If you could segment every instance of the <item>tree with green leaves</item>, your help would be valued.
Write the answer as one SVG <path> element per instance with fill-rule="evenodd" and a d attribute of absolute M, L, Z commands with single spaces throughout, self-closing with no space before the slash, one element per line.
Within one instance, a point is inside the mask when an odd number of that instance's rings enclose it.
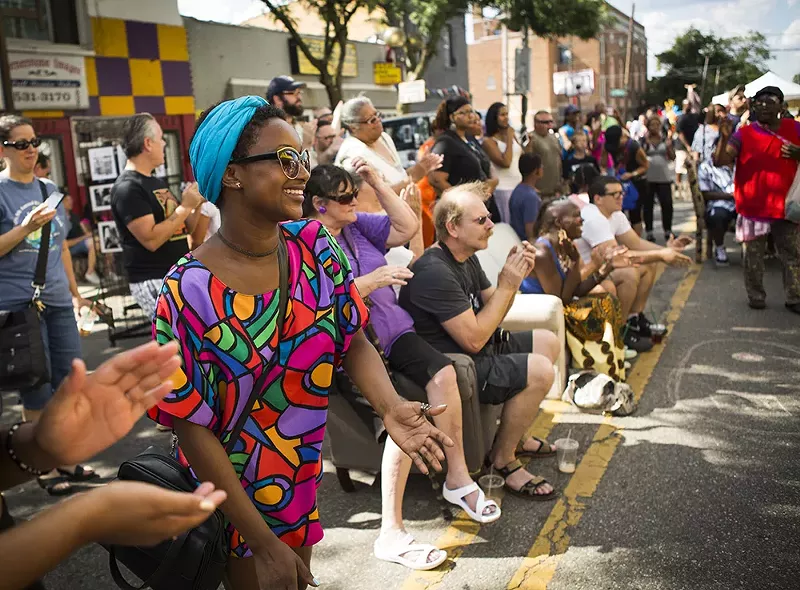
<path fill-rule="evenodd" d="M 760 33 L 751 31 L 748 35 L 726 38 L 718 37 L 713 33 L 704 33 L 692 27 L 676 38 L 671 48 L 657 55 L 658 63 L 667 70 L 664 76 L 652 79 L 648 85 L 648 101 L 652 104 L 660 104 L 669 98 L 679 103 L 686 97 L 686 84 L 695 84 L 703 105 L 707 104 L 714 95 L 731 89 L 740 84 L 746 84 L 768 71 L 767 62 L 771 57 L 766 38 Z M 706 69 L 705 85 L 703 85 L 703 73 Z"/>
<path fill-rule="evenodd" d="M 798 73 L 793 76 L 792 81 L 797 84 L 800 84 L 800 73 Z"/>
<path fill-rule="evenodd" d="M 508 28 L 513 31 L 529 30 L 533 35 L 546 38 L 553 38 L 573 36 L 584 40 L 594 38 L 604 25 L 607 17 L 605 1 L 601 0 L 563 0 L 557 3 L 550 0 L 496 0 L 485 3 L 489 6 L 499 9 Z"/>
<path fill-rule="evenodd" d="M 267 7 L 273 19 L 279 22 L 285 27 L 298 49 L 319 72 L 319 79 L 325 88 L 331 105 L 336 105 L 342 98 L 342 73 L 344 68 L 348 38 L 348 26 L 353 16 L 360 10 L 372 11 L 377 4 L 376 0 L 293 0 L 289 2 L 282 0 L 261 0 Z M 309 44 L 298 30 L 291 9 L 298 6 L 303 10 L 317 15 L 325 25 L 322 52 L 313 51 Z"/>

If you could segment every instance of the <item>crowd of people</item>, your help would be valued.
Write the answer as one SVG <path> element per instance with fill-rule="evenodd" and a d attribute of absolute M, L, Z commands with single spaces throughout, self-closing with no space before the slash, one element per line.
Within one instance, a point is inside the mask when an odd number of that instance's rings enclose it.
<path fill-rule="evenodd" d="M 79 296 L 69 252 L 92 238 L 64 201 L 53 210 L 36 209 L 56 188 L 36 178 L 39 141 L 29 120 L 13 115 L 0 116 L 0 139 L 6 171 L 0 182 L 0 310 L 14 311 L 37 305 L 50 383 L 21 392 L 26 420 L 3 432 L 0 478 L 4 489 L 34 475 L 53 493 L 70 493 L 69 483 L 97 477 L 83 462 L 127 433 L 142 413 L 176 435 L 176 456 L 198 481 L 196 494 L 169 493 L 144 484 L 118 483 L 87 495 L 98 500 L 59 505 L 33 521 L 14 528 L 4 506 L 0 542 L 11 551 L 51 522 L 74 528 L 87 519 L 100 523 L 78 535 L 51 539 L 34 561 L 1 573 L 14 589 L 28 586 L 82 542 L 145 543 L 168 538 L 192 526 L 220 505 L 228 523 L 227 589 L 296 588 L 319 585 L 312 573 L 312 548 L 324 536 L 315 493 L 321 473 L 328 393 L 351 387 L 367 398 L 387 435 L 381 466 L 382 525 L 373 547 L 375 557 L 417 570 L 437 568 L 448 556 L 444 549 L 416 542 L 403 523 L 403 497 L 412 462 L 423 473 L 447 467 L 442 497 L 482 525 L 502 519 L 502 510 L 473 480 L 467 467 L 458 380 L 450 354 L 466 354 L 474 360 L 480 403 L 502 405 L 501 421 L 484 466 L 503 477 L 506 492 L 533 501 L 551 501 L 559 495 L 553 485 L 524 466 L 520 459 L 552 457 L 555 444 L 526 435 L 555 379 L 554 364 L 568 353 L 573 371 L 593 371 L 623 384 L 631 358 L 650 350 L 666 328 L 645 312 L 660 265 L 689 265 L 682 251 L 691 241 L 673 234 L 673 195 L 682 181 L 678 153 L 696 169 L 719 264 L 727 264 L 724 236 L 735 219 L 737 238 L 745 244 L 745 287 L 751 308 L 765 308 L 764 259 L 772 242 L 783 265 L 787 310 L 800 314 L 800 241 L 797 223 L 785 218 L 785 204 L 800 161 L 800 123 L 782 117 L 783 95 L 770 86 L 746 100 L 738 89 L 731 94 L 731 110 L 711 104 L 702 116 L 688 105 L 676 122 L 653 109 L 626 127 L 620 115 L 600 104 L 584 119 L 578 107 L 568 106 L 559 129 L 550 111 L 535 112 L 532 132 L 522 137 L 512 128 L 506 104 L 491 104 L 484 121 L 466 96 L 450 96 L 440 104 L 433 121 L 434 136 L 423 145 L 413 166 L 405 168 L 374 104 L 363 96 L 317 112 L 311 125 L 301 123 L 304 84 L 284 75 L 272 80 L 266 97 L 248 96 L 215 104 L 201 115 L 188 151 L 195 179 L 178 198 L 151 172 L 164 162 L 164 134 L 153 116 L 141 113 L 126 121 L 122 143 L 128 163 L 112 190 L 111 209 L 121 236 L 124 266 L 135 302 L 152 317 L 155 343 L 117 356 L 87 377 L 73 309 L 93 305 Z M 567 334 L 565 343 L 549 330 L 507 332 L 500 327 L 518 292 L 555 296 L 562 302 Z M 488 248 L 496 222 L 507 222 L 519 236 L 495 282 L 489 280 L 475 254 Z M 91 512 L 138 495 L 152 501 L 127 515 Z M 46 284 L 32 285 L 41 243 L 48 249 Z M 397 391 L 387 371 L 405 376 L 419 391 Z M 654 203 L 661 207 L 663 243 L 654 236 Z M 231 453 L 227 444 L 234 430 L 240 434 Z M 90 422 L 88 415 L 103 415 L 106 423 Z"/>

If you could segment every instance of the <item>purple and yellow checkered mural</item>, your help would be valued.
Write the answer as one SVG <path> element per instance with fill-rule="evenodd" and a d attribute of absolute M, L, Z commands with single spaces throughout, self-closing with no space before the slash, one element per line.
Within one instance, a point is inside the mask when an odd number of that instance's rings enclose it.
<path fill-rule="evenodd" d="M 154 114 L 174 115 L 195 114 L 195 110 L 186 32 L 184 28 L 179 26 L 104 18 L 92 18 L 95 57 L 85 57 L 89 105 L 89 109 L 81 112 L 70 111 L 68 115 L 122 116 L 144 111 Z M 31 112 L 26 114 L 38 117 L 62 117 L 68 114 L 61 112 Z"/>

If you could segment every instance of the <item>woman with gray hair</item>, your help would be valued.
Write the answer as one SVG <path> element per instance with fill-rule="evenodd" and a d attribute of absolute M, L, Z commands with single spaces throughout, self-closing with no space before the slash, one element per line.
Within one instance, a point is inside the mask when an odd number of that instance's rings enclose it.
<path fill-rule="evenodd" d="M 429 154 L 422 158 L 418 163 L 406 170 L 403 166 L 393 141 L 383 128 L 381 115 L 368 97 L 360 96 L 346 101 L 342 108 L 342 125 L 349 132 L 338 153 L 334 164 L 344 166 L 357 157 L 361 158 L 376 170 L 397 194 L 408 184 L 418 182 L 430 172 L 439 168 L 442 163 L 442 157 L 435 154 Z"/>

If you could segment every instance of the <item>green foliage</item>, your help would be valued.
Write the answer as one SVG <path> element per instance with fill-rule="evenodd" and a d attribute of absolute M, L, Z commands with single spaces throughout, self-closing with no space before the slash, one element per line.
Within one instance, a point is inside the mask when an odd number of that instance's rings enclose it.
<path fill-rule="evenodd" d="M 800 73 L 793 75 L 792 81 L 797 84 L 800 84 Z"/>
<path fill-rule="evenodd" d="M 771 56 L 766 39 L 761 33 L 752 31 L 744 36 L 725 38 L 718 37 L 712 33 L 706 34 L 692 27 L 683 34 L 676 38 L 672 48 L 656 56 L 660 65 L 666 69 L 666 75 L 649 81 L 648 88 L 649 103 L 659 104 L 670 98 L 679 103 L 686 95 L 685 84 L 696 84 L 696 90 L 701 96 L 702 103 L 707 104 L 714 95 L 730 90 L 739 84 L 746 84 L 768 71 L 767 63 Z M 705 88 L 702 88 L 702 75 L 706 57 L 708 57 L 708 67 Z"/>
<path fill-rule="evenodd" d="M 500 10 L 505 17 L 504 21 L 510 30 L 520 30 L 525 26 L 533 34 L 540 37 L 553 37 L 576 36 L 582 39 L 592 39 L 601 29 L 606 18 L 606 6 L 604 0 L 497 0 L 486 4 Z"/>

